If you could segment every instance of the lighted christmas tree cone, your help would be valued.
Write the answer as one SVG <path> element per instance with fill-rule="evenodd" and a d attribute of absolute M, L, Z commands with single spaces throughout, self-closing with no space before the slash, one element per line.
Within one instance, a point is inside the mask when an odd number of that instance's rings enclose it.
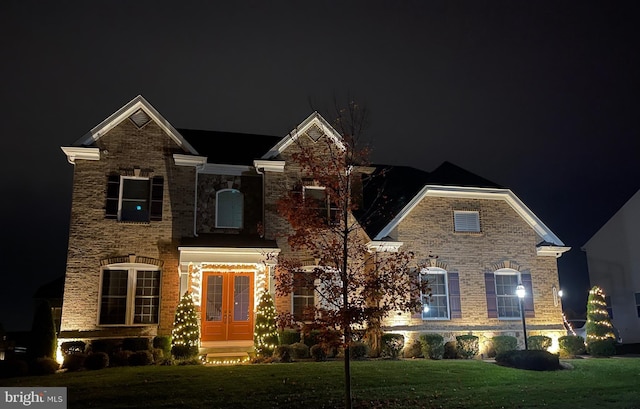
<path fill-rule="evenodd" d="M 175 358 L 182 359 L 187 359 L 197 357 L 199 350 L 199 341 L 200 335 L 198 318 L 192 296 L 190 292 L 185 292 L 180 301 L 176 309 L 172 334 L 172 354 Z"/>
<path fill-rule="evenodd" d="M 271 294 L 265 290 L 262 294 L 259 301 L 256 313 L 254 336 L 254 346 L 257 357 L 271 357 L 273 354 L 278 344 L 278 335 L 276 323 L 276 311 Z"/>
<path fill-rule="evenodd" d="M 615 354 L 615 336 L 609 314 L 607 308 L 604 291 L 599 286 L 593 286 L 589 293 L 587 308 L 586 337 L 587 351 L 589 354 L 606 356 Z"/>

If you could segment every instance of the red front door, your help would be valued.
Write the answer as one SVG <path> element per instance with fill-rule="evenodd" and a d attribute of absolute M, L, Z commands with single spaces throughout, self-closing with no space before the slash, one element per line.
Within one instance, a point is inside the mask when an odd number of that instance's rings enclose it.
<path fill-rule="evenodd" d="M 201 337 L 202 341 L 216 341 L 249 340 L 253 339 L 253 273 L 209 273 L 205 272 L 203 276 L 202 319 L 202 332 Z"/>

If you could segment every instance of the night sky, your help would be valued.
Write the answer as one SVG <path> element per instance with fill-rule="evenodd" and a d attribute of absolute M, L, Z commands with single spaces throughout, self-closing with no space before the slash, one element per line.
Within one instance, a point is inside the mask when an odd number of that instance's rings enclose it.
<path fill-rule="evenodd" d="M 213 1 L 46 1 L 4 0 L 0 2 L 0 120 L 2 192 L 2 277 L 0 281 L 0 321 L 7 330 L 30 329 L 33 293 L 41 285 L 64 274 L 73 169 L 61 151 L 140 93 L 175 127 L 284 136 L 313 111 L 333 108 L 332 101 L 353 99 L 371 112 L 368 135 L 373 141 L 373 162 L 413 166 L 430 172 L 446 160 L 512 190 L 572 250 L 559 259 L 560 282 L 565 292 L 565 309 L 584 310 L 589 286 L 585 255 L 579 248 L 640 188 L 639 82 L 640 72 L 638 10 L 632 1 L 529 1 L 244 1 L 234 5 Z"/>

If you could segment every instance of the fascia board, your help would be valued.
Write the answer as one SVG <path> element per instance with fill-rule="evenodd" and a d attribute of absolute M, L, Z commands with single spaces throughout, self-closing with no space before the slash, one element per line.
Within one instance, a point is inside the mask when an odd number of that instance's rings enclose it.
<path fill-rule="evenodd" d="M 404 243 L 395 241 L 372 241 L 367 244 L 369 251 L 384 252 L 397 252 Z"/>
<path fill-rule="evenodd" d="M 280 253 L 280 248 L 228 248 L 206 247 L 178 247 L 180 255 L 180 263 L 206 263 L 227 264 L 250 263 L 263 264 L 268 255 L 276 255 Z"/>
<path fill-rule="evenodd" d="M 180 134 L 143 96 L 139 95 L 114 113 L 92 129 L 73 144 L 77 146 L 90 145 L 138 110 L 142 108 L 150 117 L 156 123 L 181 147 L 192 154 L 197 155 L 198 153 Z"/>
<path fill-rule="evenodd" d="M 396 217 L 375 236 L 374 240 L 379 240 L 389 235 L 392 230 L 406 217 L 421 200 L 427 196 L 493 200 L 504 200 L 532 227 L 537 234 L 541 236 L 544 240 L 559 246 L 564 246 L 564 243 L 530 210 L 510 189 L 449 186 L 426 185 L 404 208 Z"/>
<path fill-rule="evenodd" d="M 174 154 L 173 156 L 175 165 L 180 166 L 200 166 L 206 164 L 207 158 L 208 157 L 179 154 Z"/>
<path fill-rule="evenodd" d="M 264 155 L 263 155 L 261 159 L 269 159 L 277 156 L 282 152 L 301 135 L 305 133 L 311 126 L 315 125 L 323 131 L 323 133 L 333 140 L 333 141 L 340 149 L 345 150 L 346 148 L 340 134 L 316 111 L 315 111 L 294 129 L 285 137 L 278 142 L 275 146 Z"/>
<path fill-rule="evenodd" d="M 74 147 L 61 147 L 61 149 L 65 154 L 69 163 L 74 164 L 77 159 L 89 160 L 93 160 L 95 161 L 100 160 L 100 153 L 99 148 L 94 148 L 78 147 L 72 146 Z"/>
<path fill-rule="evenodd" d="M 564 253 L 572 249 L 571 247 L 561 246 L 537 246 L 536 249 L 536 254 L 539 256 L 553 256 L 558 258 Z"/>
<path fill-rule="evenodd" d="M 271 172 L 284 173 L 285 161 L 263 160 L 254 160 L 254 167 L 260 172 L 269 171 Z"/>

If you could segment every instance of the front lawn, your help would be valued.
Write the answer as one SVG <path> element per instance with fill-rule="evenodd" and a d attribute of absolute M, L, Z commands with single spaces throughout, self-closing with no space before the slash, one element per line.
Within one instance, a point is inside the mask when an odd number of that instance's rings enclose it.
<path fill-rule="evenodd" d="M 640 358 L 592 358 L 569 360 L 574 369 L 549 372 L 529 371 L 502 367 L 492 363 L 475 360 L 442 360 L 352 361 L 352 389 L 355 408 L 567 408 L 640 408 Z M 125 408 L 234 408 L 286 408 L 307 409 L 343 407 L 344 379 L 342 361 L 327 362 L 302 362 L 283 364 L 249 364 L 233 366 L 166 366 L 122 367 L 36 377 L 0 379 L 1 386 L 68 386 L 69 409 L 102 408 L 106 409 Z"/>

